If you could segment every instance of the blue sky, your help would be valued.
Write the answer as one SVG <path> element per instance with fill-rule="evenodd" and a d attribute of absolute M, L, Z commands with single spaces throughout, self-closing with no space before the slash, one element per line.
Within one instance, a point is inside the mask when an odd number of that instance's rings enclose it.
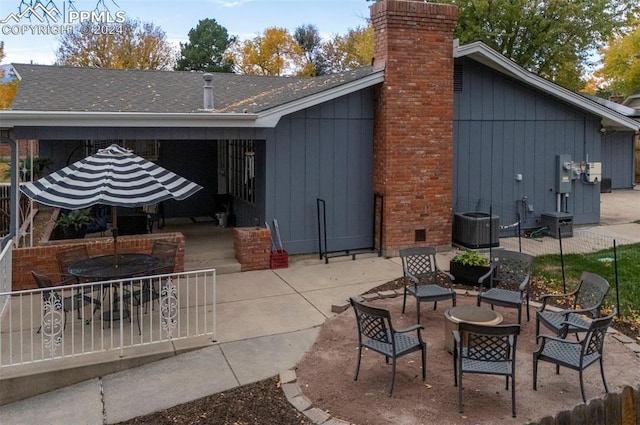
<path fill-rule="evenodd" d="M 275 26 L 287 28 L 291 32 L 301 25 L 312 24 L 316 26 L 324 38 L 337 34 L 344 34 L 350 29 L 365 25 L 371 3 L 364 0 L 152 0 L 114 0 L 102 0 L 112 13 L 122 11 L 127 17 L 153 23 L 164 30 L 169 41 L 177 46 L 179 42 L 188 41 L 188 33 L 201 19 L 213 18 L 232 35 L 236 35 L 244 39 L 260 34 L 266 28 Z M 11 21 L 6 24 L 0 24 L 0 41 L 4 42 L 5 57 L 2 63 L 23 63 L 52 64 L 55 59 L 55 50 L 59 43 L 55 35 L 10 34 L 18 28 L 24 33 L 24 24 L 39 24 L 22 18 L 19 22 Z M 0 22 L 13 12 L 17 13 L 21 3 L 33 4 L 37 0 L 0 0 Z M 95 8 L 98 0 L 71 0 L 77 11 L 90 11 Z M 46 6 L 50 1 L 60 9 L 67 6 L 68 0 L 39 0 Z M 6 25 L 13 25 L 11 31 Z"/>

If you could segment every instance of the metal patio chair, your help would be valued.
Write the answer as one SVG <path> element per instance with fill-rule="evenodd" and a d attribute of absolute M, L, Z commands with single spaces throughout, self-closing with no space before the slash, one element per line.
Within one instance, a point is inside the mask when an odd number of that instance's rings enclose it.
<path fill-rule="evenodd" d="M 463 385 L 463 374 L 468 373 L 505 376 L 507 391 L 511 380 L 512 416 L 516 418 L 515 385 L 516 345 L 520 329 L 520 324 L 484 326 L 465 322 L 459 322 L 457 330 L 453 330 L 454 342 L 453 360 L 454 370 L 454 385 L 458 387 L 459 412 L 463 414 L 463 399 L 462 395 Z"/>
<path fill-rule="evenodd" d="M 546 361 L 556 365 L 556 373 L 559 374 L 560 366 L 578 371 L 579 375 L 582 400 L 586 403 L 583 378 L 583 371 L 595 362 L 599 362 L 601 375 L 605 390 L 608 394 L 608 389 L 605 377 L 603 363 L 603 349 L 607 330 L 617 312 L 614 308 L 612 313 L 607 316 L 593 319 L 587 328 L 568 322 L 563 322 L 560 332 L 560 337 L 540 335 L 535 338 L 540 347 L 533 353 L 533 388 L 537 391 L 537 379 L 538 361 Z M 576 341 L 570 341 L 565 338 L 570 328 L 576 328 L 585 334 Z"/>
<path fill-rule="evenodd" d="M 456 294 L 452 287 L 452 282 L 455 278 L 450 274 L 440 269 L 436 262 L 436 249 L 432 247 L 416 247 L 412 248 L 401 249 L 399 253 L 402 261 L 403 271 L 405 282 L 402 313 L 405 312 L 407 293 L 416 298 L 417 316 L 417 323 L 420 323 L 420 302 L 434 302 L 434 311 L 437 307 L 437 302 L 443 300 L 452 300 L 453 306 L 456 306 Z"/>
<path fill-rule="evenodd" d="M 148 227 L 149 233 L 153 233 L 153 227 L 155 222 L 158 229 L 162 229 L 165 224 L 164 209 L 162 202 L 144 206 L 143 205 L 142 210 L 147 216 Z"/>
<path fill-rule="evenodd" d="M 568 323 L 567 333 L 575 333 L 580 331 L 581 329 L 588 328 L 592 319 L 600 316 L 600 309 L 610 288 L 609 284 L 605 279 L 598 275 L 588 272 L 583 272 L 579 283 L 577 287 L 573 292 L 565 294 L 545 294 L 540 297 L 541 307 L 537 310 L 536 321 L 536 335 L 540 335 L 540 323 L 557 335 L 560 331 L 563 324 Z M 548 309 L 550 300 L 560 300 L 567 299 L 572 307 L 559 311 L 555 311 Z"/>
<path fill-rule="evenodd" d="M 177 243 L 164 240 L 155 240 L 152 247 L 151 255 L 159 258 L 160 262 L 158 266 L 152 272 L 153 275 L 160 275 L 169 274 L 173 272 L 175 268 L 175 258 L 179 247 Z M 158 285 L 160 279 L 143 279 L 141 289 L 133 292 L 134 304 L 138 307 L 144 304 L 145 308 L 144 313 L 148 313 L 146 307 L 148 303 L 158 299 L 160 296 L 160 289 Z"/>
<path fill-rule="evenodd" d="M 54 284 L 52 280 L 46 275 L 34 271 L 30 271 L 37 285 L 42 291 L 43 309 L 63 310 L 63 329 L 66 329 L 67 313 L 73 310 L 78 310 L 78 316 L 80 319 L 80 312 L 85 305 L 93 304 L 94 308 L 92 314 L 92 318 L 97 310 L 101 308 L 101 302 L 91 296 L 87 295 L 81 290 L 73 295 L 67 296 L 63 296 L 63 291 L 59 289 L 55 289 L 56 286 L 67 285 L 77 282 L 71 279 Z M 36 333 L 40 333 L 42 326 L 41 325 Z M 90 323 L 89 319 L 86 324 Z"/>
<path fill-rule="evenodd" d="M 393 394 L 397 358 L 416 351 L 421 351 L 422 357 L 422 380 L 426 380 L 426 344 L 421 335 L 422 326 L 417 324 L 404 329 L 395 330 L 392 325 L 390 312 L 386 309 L 366 305 L 350 297 L 350 302 L 354 309 L 358 328 L 358 357 L 354 380 L 358 379 L 363 347 L 384 355 L 387 364 L 391 358 L 392 364 L 392 375 L 389 396 Z M 406 334 L 411 332 L 416 332 L 415 337 Z"/>
<path fill-rule="evenodd" d="M 134 289 L 127 293 L 123 297 L 123 302 L 128 306 L 134 306 L 136 309 L 136 319 L 139 335 L 141 334 L 141 314 L 146 314 L 148 313 L 148 304 L 158 300 L 162 297 L 168 300 L 171 298 L 167 288 L 170 284 L 171 276 L 158 277 L 152 276 L 154 277 L 141 277 L 139 289 Z M 144 307 L 143 312 L 141 313 L 140 308 Z M 157 322 L 160 323 L 160 317 Z"/>
<path fill-rule="evenodd" d="M 493 310 L 494 305 L 511 308 L 517 308 L 518 312 L 518 323 L 521 323 L 522 304 L 525 302 L 527 311 L 527 321 L 530 321 L 529 292 L 531 275 L 534 257 L 524 253 L 505 250 L 495 250 L 492 254 L 492 258 L 490 271 L 479 279 L 478 284 L 483 285 L 488 278 L 489 284 L 489 289 L 478 293 L 477 300 L 477 305 L 480 306 L 482 302 L 490 304 Z"/>
<path fill-rule="evenodd" d="M 179 247 L 177 243 L 164 240 L 155 240 L 152 247 L 151 255 L 160 258 L 160 263 L 158 268 L 154 270 L 154 274 L 162 274 L 173 273 L 175 266 L 175 259 Z"/>
<path fill-rule="evenodd" d="M 60 274 L 62 280 L 66 280 L 71 279 L 76 281 L 76 283 L 80 283 L 80 279 L 70 274 L 69 269 L 75 262 L 89 258 L 89 254 L 86 245 L 78 245 L 71 248 L 59 251 L 56 254 L 56 258 Z"/>

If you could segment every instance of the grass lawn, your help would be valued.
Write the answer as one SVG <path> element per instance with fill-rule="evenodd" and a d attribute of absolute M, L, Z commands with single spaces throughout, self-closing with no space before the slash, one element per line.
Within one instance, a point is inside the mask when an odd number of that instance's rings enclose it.
<path fill-rule="evenodd" d="M 577 286 L 582 271 L 588 271 L 600 275 L 610 283 L 611 287 L 604 304 L 609 308 L 617 306 L 616 293 L 619 297 L 619 316 L 633 322 L 640 323 L 640 243 L 628 245 L 617 246 L 615 257 L 613 248 L 586 254 L 564 254 L 564 262 L 566 285 L 566 291 L 571 292 Z M 534 261 L 533 278 L 542 279 L 548 287 L 559 293 L 563 292 L 562 266 L 560 254 L 548 254 L 550 255 L 537 256 Z M 613 259 L 617 257 L 617 267 Z M 616 268 L 618 277 L 616 282 Z"/>

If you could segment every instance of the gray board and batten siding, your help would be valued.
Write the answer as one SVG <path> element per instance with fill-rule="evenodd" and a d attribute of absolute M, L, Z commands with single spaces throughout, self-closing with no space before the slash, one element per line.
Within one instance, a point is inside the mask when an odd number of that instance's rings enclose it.
<path fill-rule="evenodd" d="M 474 61 L 463 59 L 456 61 L 454 136 L 454 213 L 478 209 L 487 213 L 491 205 L 502 226 L 514 223 L 520 211 L 524 228 L 540 227 L 540 214 L 557 211 L 557 198 L 555 190 L 556 168 L 556 155 L 568 153 L 573 161 L 602 161 L 601 146 L 600 117 L 586 113 L 530 88 Z M 600 213 L 600 186 L 575 180 L 572 184 L 567 206 L 575 224 L 598 223 Z M 526 208 L 521 200 L 525 197 L 530 208 Z M 521 182 L 516 179 L 516 175 L 522 175 Z"/>
<path fill-rule="evenodd" d="M 635 183 L 634 172 L 634 155 L 635 134 L 631 131 L 608 131 L 602 137 L 602 172 L 603 178 L 611 178 L 611 189 L 632 189 Z"/>
<path fill-rule="evenodd" d="M 373 247 L 373 89 L 368 88 L 283 117 L 274 129 L 210 128 L 98 128 L 67 127 L 47 128 L 16 128 L 18 138 L 40 139 L 40 154 L 53 158 L 54 164 L 49 171 L 54 171 L 64 167 L 69 154 L 87 140 L 123 139 L 156 140 L 160 141 L 160 165 L 202 185 L 204 189 L 185 201 L 166 201 L 165 217 L 193 217 L 213 215 L 217 190 L 217 142 L 228 140 L 253 140 L 255 144 L 255 172 L 256 196 L 254 205 L 235 198 L 233 205 L 236 226 L 264 226 L 265 221 L 278 220 L 284 247 L 291 254 L 318 252 L 317 214 L 316 198 L 324 199 L 327 207 L 327 246 L 330 251 L 347 250 Z M 77 149 L 71 162 L 83 158 L 84 149 Z"/>
<path fill-rule="evenodd" d="M 266 216 L 269 221 L 277 217 L 286 250 L 290 253 L 307 253 L 318 252 L 317 208 L 317 197 L 326 201 L 328 251 L 335 251 L 373 247 L 373 88 L 368 88 L 283 117 L 267 139 L 266 148 Z"/>

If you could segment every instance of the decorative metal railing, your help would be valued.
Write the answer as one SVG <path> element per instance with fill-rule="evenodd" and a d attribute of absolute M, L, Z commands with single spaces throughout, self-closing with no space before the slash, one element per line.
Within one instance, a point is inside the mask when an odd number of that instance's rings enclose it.
<path fill-rule="evenodd" d="M 13 292 L 0 292 L 0 300 L 6 300 L 6 304 L 0 315 L 0 368 L 102 352 L 115 351 L 122 357 L 126 356 L 126 350 L 130 348 L 201 336 L 216 338 L 216 282 L 215 269 L 180 273 L 141 277 L 116 281 L 97 282 Z"/>
<path fill-rule="evenodd" d="M 11 291 L 12 277 L 12 250 L 13 246 L 12 243 L 7 243 L 0 253 L 0 293 L 7 293 Z M 0 296 L 0 318 L 9 299 L 9 296 Z"/>

